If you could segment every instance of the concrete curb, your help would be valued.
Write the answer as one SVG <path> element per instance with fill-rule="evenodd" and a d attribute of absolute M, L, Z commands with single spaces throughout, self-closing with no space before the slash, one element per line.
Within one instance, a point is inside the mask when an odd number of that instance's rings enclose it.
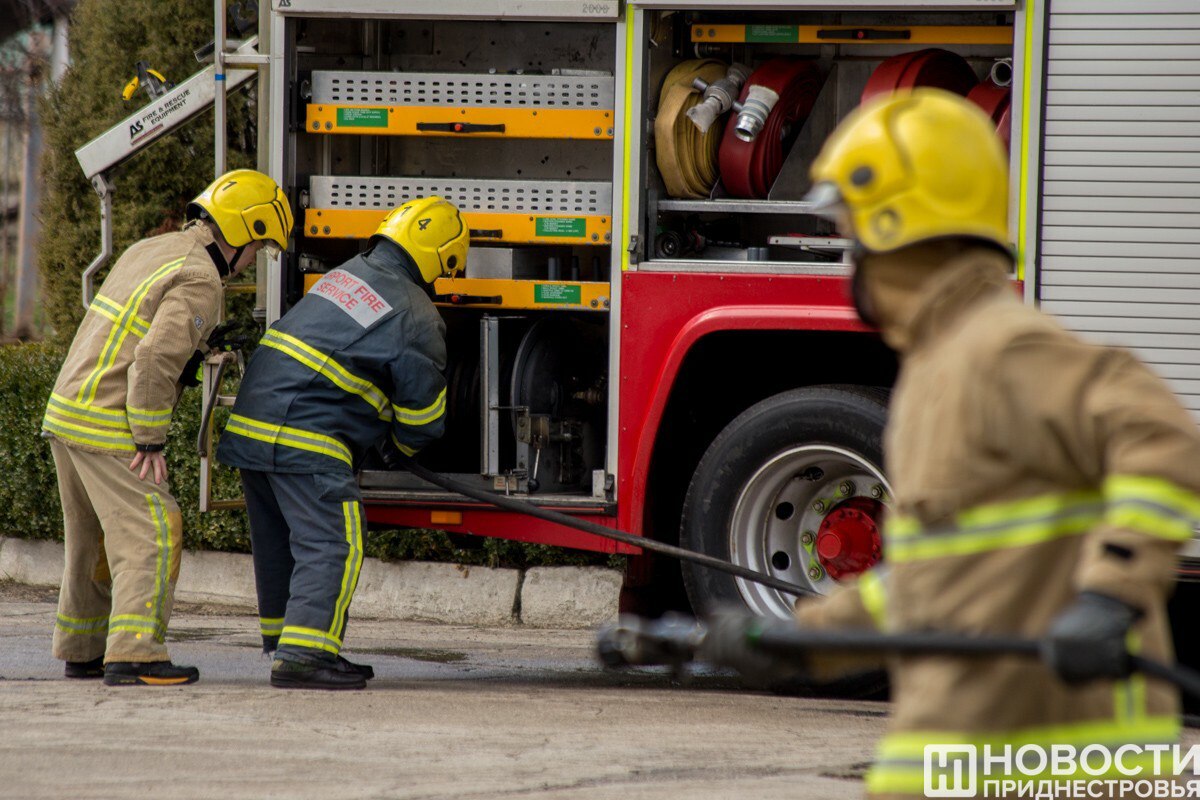
<path fill-rule="evenodd" d="M 352 608 L 353 615 L 362 617 L 487 626 L 519 624 L 545 628 L 586 628 L 616 620 L 622 577 L 619 571 L 596 567 L 538 567 L 527 571 L 420 562 L 385 563 L 375 559 L 365 559 Z M 255 611 L 256 605 L 252 563 L 249 555 L 185 550 L 175 597 L 180 602 L 220 604 Z M 0 578 L 32 585 L 59 586 L 64 563 L 63 543 L 0 537 Z"/>

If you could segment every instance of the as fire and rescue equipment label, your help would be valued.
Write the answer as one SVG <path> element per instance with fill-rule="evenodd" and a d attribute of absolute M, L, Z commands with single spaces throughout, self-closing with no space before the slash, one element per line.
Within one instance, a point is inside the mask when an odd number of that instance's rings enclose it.
<path fill-rule="evenodd" d="M 337 109 L 337 124 L 341 127 L 377 127 L 386 128 L 388 124 L 388 108 L 362 108 L 350 107 Z"/>
<path fill-rule="evenodd" d="M 787 25 L 747 25 L 745 32 L 745 41 L 757 43 L 794 43 L 798 40 L 799 30 L 797 26 Z"/>
<path fill-rule="evenodd" d="M 578 285 L 550 284 L 537 284 L 534 288 L 534 303 L 559 304 L 581 304 L 582 287 Z"/>
<path fill-rule="evenodd" d="M 561 217 L 538 217 L 535 221 L 535 235 L 539 237 L 565 237 L 584 238 L 586 234 L 586 219 L 582 217 L 569 218 Z"/>
<path fill-rule="evenodd" d="M 367 328 L 384 317 L 393 308 L 371 286 L 364 281 L 342 270 L 333 270 L 320 279 L 312 288 L 309 293 L 325 299 L 333 303 L 362 327 Z"/>

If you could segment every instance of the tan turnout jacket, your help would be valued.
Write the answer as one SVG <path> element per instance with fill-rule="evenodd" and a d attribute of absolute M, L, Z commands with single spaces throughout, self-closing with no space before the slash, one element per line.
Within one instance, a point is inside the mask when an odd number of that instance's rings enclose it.
<path fill-rule="evenodd" d="M 42 429 L 70 446 L 94 452 L 133 455 L 136 445 L 158 445 L 164 443 L 172 411 L 178 396 L 180 374 L 186 361 L 212 331 L 221 309 L 223 290 L 219 274 L 205 247 L 214 241 L 206 225 L 195 223 L 178 232 L 165 234 L 138 242 L 125 251 L 102 284 L 79 327 L 50 398 Z"/>
<path fill-rule="evenodd" d="M 896 498 L 885 531 L 885 565 L 828 599 L 802 602 L 796 612 L 802 625 L 825 627 L 874 627 L 893 632 L 926 630 L 1039 637 L 1082 590 L 1117 597 L 1145 612 L 1130 642 L 1144 655 L 1168 661 L 1173 657 L 1164 605 L 1172 587 L 1175 555 L 1200 513 L 1200 432 L 1164 383 L 1125 351 L 1085 343 L 1018 298 L 1006 275 L 1008 259 L 984 248 L 955 252 L 939 244 L 872 259 L 864 276 L 885 337 L 900 352 L 902 364 L 885 439 L 886 465 Z M 1175 742 L 1178 732 L 1178 698 L 1173 688 L 1137 675 L 1128 680 L 1069 687 L 1033 659 L 940 657 L 894 657 L 888 663 L 894 700 L 889 730 L 879 747 L 867 788 L 873 796 L 922 796 L 924 745 L 937 743 L 1109 745 Z"/>

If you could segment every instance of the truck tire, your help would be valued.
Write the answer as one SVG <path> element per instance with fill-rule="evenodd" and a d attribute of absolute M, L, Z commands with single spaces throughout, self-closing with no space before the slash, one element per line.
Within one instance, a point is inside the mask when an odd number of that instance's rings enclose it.
<path fill-rule="evenodd" d="M 680 545 L 808 587 L 824 595 L 839 581 L 862 570 L 880 558 L 879 517 L 892 493 L 882 472 L 882 436 L 886 418 L 887 391 L 875 388 L 854 386 L 817 386 L 788 391 L 759 402 L 735 418 L 710 444 L 694 473 L 683 504 Z M 694 610 L 700 615 L 718 606 L 740 604 L 761 615 L 789 616 L 795 598 L 770 588 L 686 562 L 683 566 L 683 583 Z"/>

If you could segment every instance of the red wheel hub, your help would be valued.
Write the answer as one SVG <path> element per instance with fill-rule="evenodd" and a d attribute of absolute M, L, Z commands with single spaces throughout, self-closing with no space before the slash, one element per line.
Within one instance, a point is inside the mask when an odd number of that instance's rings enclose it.
<path fill-rule="evenodd" d="M 816 538 L 816 553 L 821 564 L 834 580 L 862 572 L 880 560 L 882 547 L 878 523 L 881 518 L 883 506 L 880 502 L 869 498 L 855 497 L 840 503 L 823 519 Z"/>

